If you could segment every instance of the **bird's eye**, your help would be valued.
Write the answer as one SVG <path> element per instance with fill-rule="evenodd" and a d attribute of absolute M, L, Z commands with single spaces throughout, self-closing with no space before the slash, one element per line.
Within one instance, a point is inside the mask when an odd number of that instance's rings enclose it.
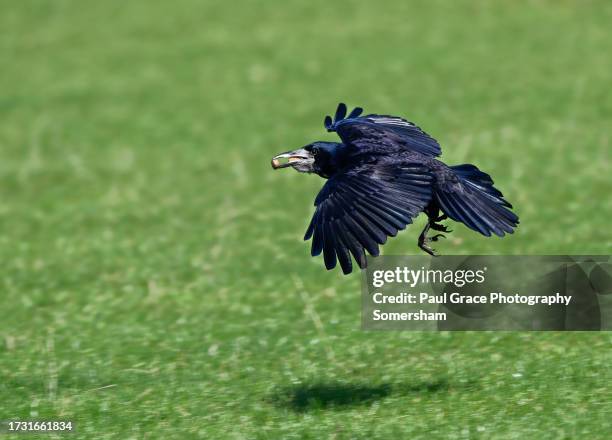
<path fill-rule="evenodd" d="M 312 152 L 315 157 L 318 156 L 318 155 L 320 152 L 319 148 L 312 148 Z"/>

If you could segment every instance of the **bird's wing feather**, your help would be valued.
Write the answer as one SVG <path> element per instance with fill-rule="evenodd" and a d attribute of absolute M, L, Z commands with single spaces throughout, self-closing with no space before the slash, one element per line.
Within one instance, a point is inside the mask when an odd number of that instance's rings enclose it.
<path fill-rule="evenodd" d="M 493 181 L 490 176 L 471 164 L 450 167 L 443 178 L 438 177 L 433 190 L 434 198 L 444 213 L 453 220 L 463 223 L 470 228 L 486 236 L 493 234 L 500 236 L 512 233 L 519 223 L 519 217 L 511 211 L 512 205 L 505 200 L 502 193 L 493 186 Z"/>
<path fill-rule="evenodd" d="M 305 241 L 312 238 L 311 254 L 315 256 L 323 252 L 325 264 L 328 270 L 334 268 L 338 260 L 344 273 L 350 273 L 352 269 L 351 254 L 362 269 L 366 266 L 366 251 L 376 257 L 379 253 L 379 245 L 384 244 L 389 236 L 395 236 L 399 230 L 404 229 L 427 205 L 431 198 L 431 185 L 432 177 L 429 171 L 420 163 L 404 163 L 400 165 L 382 165 L 370 164 L 358 166 L 330 178 L 321 190 L 315 201 L 316 210 L 304 237 Z"/>
<path fill-rule="evenodd" d="M 361 139 L 375 140 L 377 145 L 398 150 L 415 151 L 435 158 L 441 154 L 441 149 L 438 142 L 413 123 L 396 116 L 371 114 L 359 117 L 363 109 L 357 107 L 345 118 L 347 110 L 344 104 L 340 103 L 333 120 L 329 115 L 324 119 L 324 124 L 328 131 L 337 132 L 343 143 L 357 145 Z"/>

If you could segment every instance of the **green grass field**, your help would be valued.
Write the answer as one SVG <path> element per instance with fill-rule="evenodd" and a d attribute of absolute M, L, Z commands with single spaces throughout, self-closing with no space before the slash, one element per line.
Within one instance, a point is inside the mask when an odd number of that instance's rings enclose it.
<path fill-rule="evenodd" d="M 333 2 L 103 1 L 1 1 L 0 40 L 0 419 L 70 419 L 76 422 L 76 438 L 98 439 L 161 438 L 297 439 L 392 438 L 606 439 L 612 437 L 612 335 L 603 333 L 435 333 L 364 332 L 360 330 L 360 276 L 326 271 L 302 240 L 322 179 L 288 170 L 273 172 L 268 162 L 273 155 L 318 139 L 331 140 L 321 121 L 341 100 L 373 112 L 399 114 L 416 122 L 441 142 L 447 164 L 472 162 L 491 174 L 522 218 L 517 234 L 504 240 L 483 238 L 457 224 L 450 238 L 436 247 L 443 254 L 609 254 L 612 247 L 610 146 L 612 46 L 612 4 L 602 1 L 462 2 Z M 417 254 L 416 240 L 423 218 L 384 247 L 385 254 Z"/>

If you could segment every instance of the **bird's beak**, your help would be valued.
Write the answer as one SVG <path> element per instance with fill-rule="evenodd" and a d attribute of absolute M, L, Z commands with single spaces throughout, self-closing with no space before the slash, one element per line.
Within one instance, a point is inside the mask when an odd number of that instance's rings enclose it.
<path fill-rule="evenodd" d="M 271 164 L 273 169 L 277 169 L 284 168 L 288 167 L 300 162 L 304 161 L 308 161 L 312 158 L 312 154 L 303 148 L 301 148 L 296 150 L 280 154 L 272 158 Z"/>

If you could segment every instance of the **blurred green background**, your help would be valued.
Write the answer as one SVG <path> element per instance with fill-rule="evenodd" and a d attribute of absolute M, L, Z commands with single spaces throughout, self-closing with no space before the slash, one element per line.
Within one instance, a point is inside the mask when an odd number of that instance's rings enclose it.
<path fill-rule="evenodd" d="M 436 246 L 442 254 L 609 254 L 612 247 L 610 187 L 612 4 L 604 1 L 454 2 L 243 1 L 0 1 L 0 10 L 0 419 L 73 419 L 80 438 L 608 438 L 612 433 L 610 388 L 612 336 L 604 333 L 369 333 L 360 331 L 360 276 L 325 271 L 321 260 L 309 257 L 309 245 L 301 242 L 322 179 L 289 171 L 273 172 L 268 163 L 273 154 L 334 136 L 323 131 L 322 120 L 341 101 L 376 112 L 402 115 L 440 140 L 445 163 L 473 162 L 490 174 L 521 216 L 521 224 L 514 237 L 486 239 L 456 224 L 450 238 Z M 385 245 L 385 254 L 418 253 L 415 242 L 424 220 Z"/>

